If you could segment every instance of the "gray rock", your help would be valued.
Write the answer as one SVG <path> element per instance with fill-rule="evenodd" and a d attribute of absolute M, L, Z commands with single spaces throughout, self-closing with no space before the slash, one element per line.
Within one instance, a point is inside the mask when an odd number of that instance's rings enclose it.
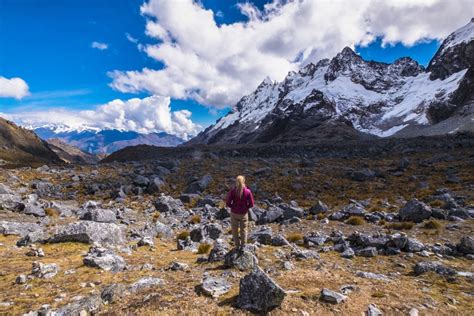
<path fill-rule="evenodd" d="M 160 238 L 169 238 L 173 237 L 173 231 L 171 228 L 164 224 L 158 221 L 155 224 L 155 226 L 156 236 Z"/>
<path fill-rule="evenodd" d="M 382 316 L 383 314 L 379 308 L 374 304 L 369 304 L 366 312 L 366 316 Z"/>
<path fill-rule="evenodd" d="M 216 240 L 212 249 L 210 252 L 208 259 L 208 262 L 212 262 L 223 261 L 228 251 L 228 247 L 226 243 L 221 239 L 217 239 L 219 240 Z"/>
<path fill-rule="evenodd" d="M 86 266 L 99 268 L 106 271 L 117 272 L 122 271 L 126 268 L 126 264 L 123 258 L 115 254 L 113 250 L 101 247 L 92 246 L 87 254 L 84 258 L 83 261 Z"/>
<path fill-rule="evenodd" d="M 278 220 L 283 217 L 284 210 L 280 208 L 272 206 L 273 207 L 270 207 L 258 218 L 257 223 L 258 225 L 262 225 L 272 223 Z"/>
<path fill-rule="evenodd" d="M 114 211 L 109 209 L 95 208 L 93 209 L 89 209 L 79 218 L 82 220 L 92 221 L 96 222 L 107 223 L 113 223 L 117 221 L 116 212 Z"/>
<path fill-rule="evenodd" d="M 304 215 L 304 210 L 301 208 L 296 206 L 285 204 L 280 204 L 279 206 L 282 210 L 283 208 L 283 219 L 291 219 L 296 217 L 297 218 L 302 218 Z"/>
<path fill-rule="evenodd" d="M 335 212 L 329 215 L 329 219 L 332 220 L 340 221 L 346 218 L 347 217 L 346 213 L 345 213 L 341 211 L 337 211 L 339 212 Z"/>
<path fill-rule="evenodd" d="M 415 275 L 420 275 L 429 272 L 436 272 L 437 274 L 444 275 L 451 275 L 451 276 L 456 274 L 456 272 L 454 269 L 444 266 L 442 263 L 433 261 L 426 261 L 422 262 L 418 262 L 414 267 L 414 271 Z"/>
<path fill-rule="evenodd" d="M 71 303 L 53 312 L 52 315 L 56 316 L 85 315 L 93 315 L 98 313 L 103 303 L 101 297 L 98 295 L 93 295 Z"/>
<path fill-rule="evenodd" d="M 374 257 L 378 255 L 377 249 L 374 247 L 367 247 L 356 251 L 357 256 L 366 257 Z"/>
<path fill-rule="evenodd" d="M 27 281 L 27 276 L 22 274 L 22 275 L 17 276 L 15 280 L 15 283 L 18 284 L 25 284 Z"/>
<path fill-rule="evenodd" d="M 252 272 L 243 277 L 240 281 L 240 287 L 239 294 L 236 300 L 236 306 L 242 309 L 248 310 L 257 313 L 266 313 L 280 306 L 282 303 L 286 295 L 285 291 L 274 281 L 257 266 Z"/>
<path fill-rule="evenodd" d="M 190 239 L 194 242 L 199 242 L 204 239 L 205 232 L 203 230 L 201 226 L 195 228 L 190 231 Z"/>
<path fill-rule="evenodd" d="M 372 279 L 384 281 L 390 281 L 390 279 L 386 276 L 382 274 L 375 273 L 369 272 L 358 271 L 357 273 L 356 271 L 356 276 L 363 278 L 370 279 Z"/>
<path fill-rule="evenodd" d="M 152 237 L 150 236 L 145 236 L 138 241 L 137 246 L 141 247 L 144 246 L 152 247 L 154 246 L 154 242 Z"/>
<path fill-rule="evenodd" d="M 122 245 L 125 241 L 124 235 L 120 226 L 110 223 L 103 223 L 88 221 L 81 221 L 58 228 L 55 234 L 47 241 L 51 243 L 68 242 L 78 242 L 90 244 L 96 243 L 102 245 Z"/>
<path fill-rule="evenodd" d="M 121 284 L 114 283 L 114 284 L 107 285 L 102 291 L 101 294 L 101 298 L 105 303 L 110 304 L 119 301 L 126 295 L 128 290 L 125 285 Z"/>
<path fill-rule="evenodd" d="M 175 199 L 170 196 L 162 195 L 155 201 L 154 205 L 157 211 L 166 213 L 167 212 L 179 212 L 183 211 L 184 207 L 183 203 L 179 200 Z"/>
<path fill-rule="evenodd" d="M 347 299 L 347 296 L 344 295 L 340 293 L 325 288 L 321 290 L 320 299 L 321 300 L 328 303 L 334 304 L 338 304 L 342 302 Z"/>
<path fill-rule="evenodd" d="M 260 244 L 271 245 L 272 243 L 272 235 L 273 233 L 271 227 L 267 226 L 261 226 L 259 227 L 258 227 L 254 230 L 248 236 L 249 240 L 259 242 Z"/>
<path fill-rule="evenodd" d="M 36 202 L 34 203 L 28 203 L 25 208 L 23 212 L 24 214 L 28 215 L 32 215 L 36 217 L 45 217 L 46 215 L 44 208 L 38 203 Z"/>
<path fill-rule="evenodd" d="M 430 207 L 424 203 L 416 199 L 413 199 L 406 203 L 404 207 L 399 210 L 399 216 L 402 221 L 412 221 L 416 223 L 422 222 L 422 221 L 431 217 L 432 212 Z"/>
<path fill-rule="evenodd" d="M 35 232 L 30 232 L 28 233 L 19 240 L 16 243 L 18 247 L 22 247 L 27 246 L 34 243 L 42 242 L 47 239 L 47 237 L 43 230 L 39 230 Z"/>
<path fill-rule="evenodd" d="M 208 175 L 205 175 L 205 176 L 198 180 L 189 183 L 185 191 L 185 193 L 197 193 L 202 192 L 209 186 L 212 181 L 212 176 Z"/>
<path fill-rule="evenodd" d="M 355 253 L 353 249 L 349 247 L 350 248 L 348 248 L 341 253 L 341 257 L 349 259 L 353 258 L 355 255 Z"/>
<path fill-rule="evenodd" d="M 39 278 L 48 279 L 52 278 L 59 272 L 59 268 L 57 264 L 54 263 L 50 264 L 45 264 L 38 262 L 34 261 L 32 265 L 32 275 Z"/>
<path fill-rule="evenodd" d="M 224 265 L 229 268 L 234 267 L 241 271 L 247 271 L 253 269 L 258 264 L 258 260 L 254 254 L 247 245 L 242 249 L 238 249 L 234 248 L 225 255 L 224 260 Z"/>
<path fill-rule="evenodd" d="M 183 203 L 192 203 L 194 201 L 198 200 L 200 196 L 199 194 L 181 194 L 179 198 Z"/>
<path fill-rule="evenodd" d="M 468 210 L 461 208 L 456 208 L 449 211 L 449 216 L 452 217 L 458 217 L 463 219 L 467 219 L 471 218 L 470 214 L 469 214 Z"/>
<path fill-rule="evenodd" d="M 311 250 L 295 249 L 291 252 L 291 256 L 297 260 L 299 261 L 311 259 L 320 259 L 320 258 L 319 254 L 315 251 Z"/>
<path fill-rule="evenodd" d="M 304 236 L 304 244 L 308 247 L 316 246 L 320 246 L 324 244 L 328 239 L 329 237 L 326 235 L 319 233 L 311 232 Z"/>
<path fill-rule="evenodd" d="M 329 207 L 324 203 L 322 201 L 318 200 L 318 202 L 309 209 L 309 212 L 314 215 L 316 215 L 321 213 L 325 213 L 329 211 Z"/>
<path fill-rule="evenodd" d="M 351 203 L 343 208 L 341 211 L 342 212 L 347 216 L 345 217 L 356 216 L 364 217 L 367 212 L 362 205 L 361 205 L 357 203 Z"/>
<path fill-rule="evenodd" d="M 130 286 L 129 290 L 131 293 L 135 293 L 144 290 L 156 287 L 161 287 L 165 285 L 165 283 L 162 279 L 154 277 L 145 277 L 140 279 L 134 283 Z"/>
<path fill-rule="evenodd" d="M 147 190 L 146 188 L 147 193 L 152 194 L 160 193 L 165 186 L 167 184 L 159 177 L 154 177 L 150 182 L 148 185 Z"/>
<path fill-rule="evenodd" d="M 212 223 L 204 225 L 204 230 L 206 234 L 210 239 L 217 240 L 222 234 L 222 227 L 218 224 L 215 223 Z"/>
<path fill-rule="evenodd" d="M 188 269 L 189 267 L 189 265 L 185 263 L 177 262 L 175 261 L 170 264 L 169 269 L 173 271 L 184 271 Z"/>
<path fill-rule="evenodd" d="M 470 254 L 474 254 L 474 237 L 470 236 L 466 236 L 462 237 L 458 245 L 457 246 L 458 251 L 466 255 Z"/>
<path fill-rule="evenodd" d="M 272 244 L 274 246 L 286 246 L 290 245 L 290 244 L 286 238 L 279 234 L 278 234 L 272 237 L 271 245 Z"/>
<path fill-rule="evenodd" d="M 406 246 L 405 244 L 404 250 L 408 252 L 419 252 L 425 249 L 425 247 L 423 243 L 414 238 L 408 238 L 407 241 Z"/>
<path fill-rule="evenodd" d="M 203 279 L 201 286 L 201 289 L 205 294 L 215 298 L 220 296 L 230 291 L 231 287 L 231 284 L 226 279 L 222 278 L 208 276 Z"/>

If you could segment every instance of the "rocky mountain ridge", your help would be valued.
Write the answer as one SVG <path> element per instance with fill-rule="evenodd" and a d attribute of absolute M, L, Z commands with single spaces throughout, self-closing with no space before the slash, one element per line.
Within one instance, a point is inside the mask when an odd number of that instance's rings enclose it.
<path fill-rule="evenodd" d="M 406 137 L 446 134 L 474 130 L 474 19 L 446 38 L 426 69 L 409 57 L 400 58 L 391 64 L 364 60 L 350 48 L 346 47 L 332 59 L 324 59 L 315 64 L 310 63 L 297 72 L 290 72 L 280 84 L 268 78 L 263 81 L 254 92 L 242 98 L 230 113 L 187 143 L 195 144 L 257 143 L 270 142 L 310 142 L 316 139 L 332 139 L 337 140 L 395 136 Z"/>

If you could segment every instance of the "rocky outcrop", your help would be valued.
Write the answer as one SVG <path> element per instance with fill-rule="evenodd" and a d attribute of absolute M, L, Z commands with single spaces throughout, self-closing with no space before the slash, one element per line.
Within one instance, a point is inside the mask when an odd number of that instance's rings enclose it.
<path fill-rule="evenodd" d="M 112 223 L 101 223 L 90 221 L 80 221 L 75 223 L 74 223 L 58 228 L 56 233 L 50 238 L 47 241 L 51 243 L 66 242 L 79 242 L 89 244 L 96 243 L 100 245 L 111 245 L 115 246 L 123 244 L 126 241 L 122 230 L 120 226 Z"/>

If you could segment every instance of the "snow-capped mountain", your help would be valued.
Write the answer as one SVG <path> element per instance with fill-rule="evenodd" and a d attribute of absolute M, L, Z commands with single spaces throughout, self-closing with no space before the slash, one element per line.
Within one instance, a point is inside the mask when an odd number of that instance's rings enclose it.
<path fill-rule="evenodd" d="M 296 72 L 290 72 L 282 82 L 274 82 L 268 78 L 263 81 L 254 92 L 242 98 L 231 112 L 191 140 L 189 144 L 280 142 L 307 141 L 314 139 L 334 139 L 399 136 L 404 137 L 453 133 L 464 130 L 474 130 L 474 20 L 453 33 L 446 38 L 426 69 L 409 57 L 400 58 L 391 64 L 364 60 L 351 49 L 347 47 L 330 60 L 324 59 L 315 64 L 309 64 Z"/>
<path fill-rule="evenodd" d="M 112 129 L 108 130 L 92 129 L 76 130 L 61 126 L 46 126 L 34 129 L 34 131 L 37 135 L 44 140 L 57 139 L 69 145 L 74 146 L 85 152 L 93 154 L 109 154 L 126 147 L 144 144 L 149 145 L 168 147 L 176 146 L 184 142 L 184 140 L 176 136 L 165 133 L 156 133 L 142 134 L 132 131 L 123 131 Z"/>

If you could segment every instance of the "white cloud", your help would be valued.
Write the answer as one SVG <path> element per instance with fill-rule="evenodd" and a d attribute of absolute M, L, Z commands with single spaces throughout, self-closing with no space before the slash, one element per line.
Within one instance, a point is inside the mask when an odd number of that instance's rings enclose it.
<path fill-rule="evenodd" d="M 75 130 L 81 130 L 89 128 L 104 129 L 114 129 L 135 131 L 141 133 L 164 132 L 181 137 L 186 139 L 197 134 L 201 127 L 191 121 L 191 115 L 192 113 L 186 110 L 176 111 L 171 111 L 170 106 L 170 98 L 155 95 L 143 99 L 135 98 L 124 101 L 117 99 L 100 106 L 93 110 L 75 111 L 57 108 L 40 111 L 29 111 L 21 113 L 6 113 L 0 114 L 5 117 L 16 122 L 21 125 L 33 128 L 48 125 L 61 126 L 65 126 Z"/>
<path fill-rule="evenodd" d="M 27 84 L 23 79 L 16 77 L 10 79 L 0 76 L 0 97 L 4 97 L 20 99 L 24 97 L 29 95 L 29 88 Z"/>
<path fill-rule="evenodd" d="M 138 43 L 138 39 L 133 37 L 131 34 L 127 33 L 125 33 L 125 35 L 128 41 L 132 43 L 136 44 Z"/>
<path fill-rule="evenodd" d="M 100 42 L 95 41 L 91 43 L 91 47 L 102 51 L 103 50 L 109 49 L 108 48 L 108 44 Z"/>
<path fill-rule="evenodd" d="M 110 73 L 113 88 L 123 92 L 137 92 L 142 91 L 181 99 L 190 98 L 207 105 L 219 108 L 235 104 L 243 95 L 252 91 L 267 76 L 280 81 L 290 70 L 294 70 L 306 63 L 333 56 L 345 46 L 363 45 L 373 41 L 376 36 L 382 37 L 384 44 L 400 42 L 406 45 L 412 45 L 423 39 L 442 39 L 457 28 L 469 21 L 474 14 L 474 0 L 358 0 L 356 6 L 353 0 L 274 0 L 261 10 L 247 2 L 239 5 L 241 12 L 249 18 L 246 22 L 218 25 L 213 11 L 203 8 L 199 1 L 185 0 L 178 1 L 150 0 L 141 7 L 142 14 L 147 17 L 146 34 L 156 39 L 157 44 L 141 47 L 150 57 L 163 63 L 165 67 L 159 70 L 147 69 L 126 72 L 116 71 Z"/>

